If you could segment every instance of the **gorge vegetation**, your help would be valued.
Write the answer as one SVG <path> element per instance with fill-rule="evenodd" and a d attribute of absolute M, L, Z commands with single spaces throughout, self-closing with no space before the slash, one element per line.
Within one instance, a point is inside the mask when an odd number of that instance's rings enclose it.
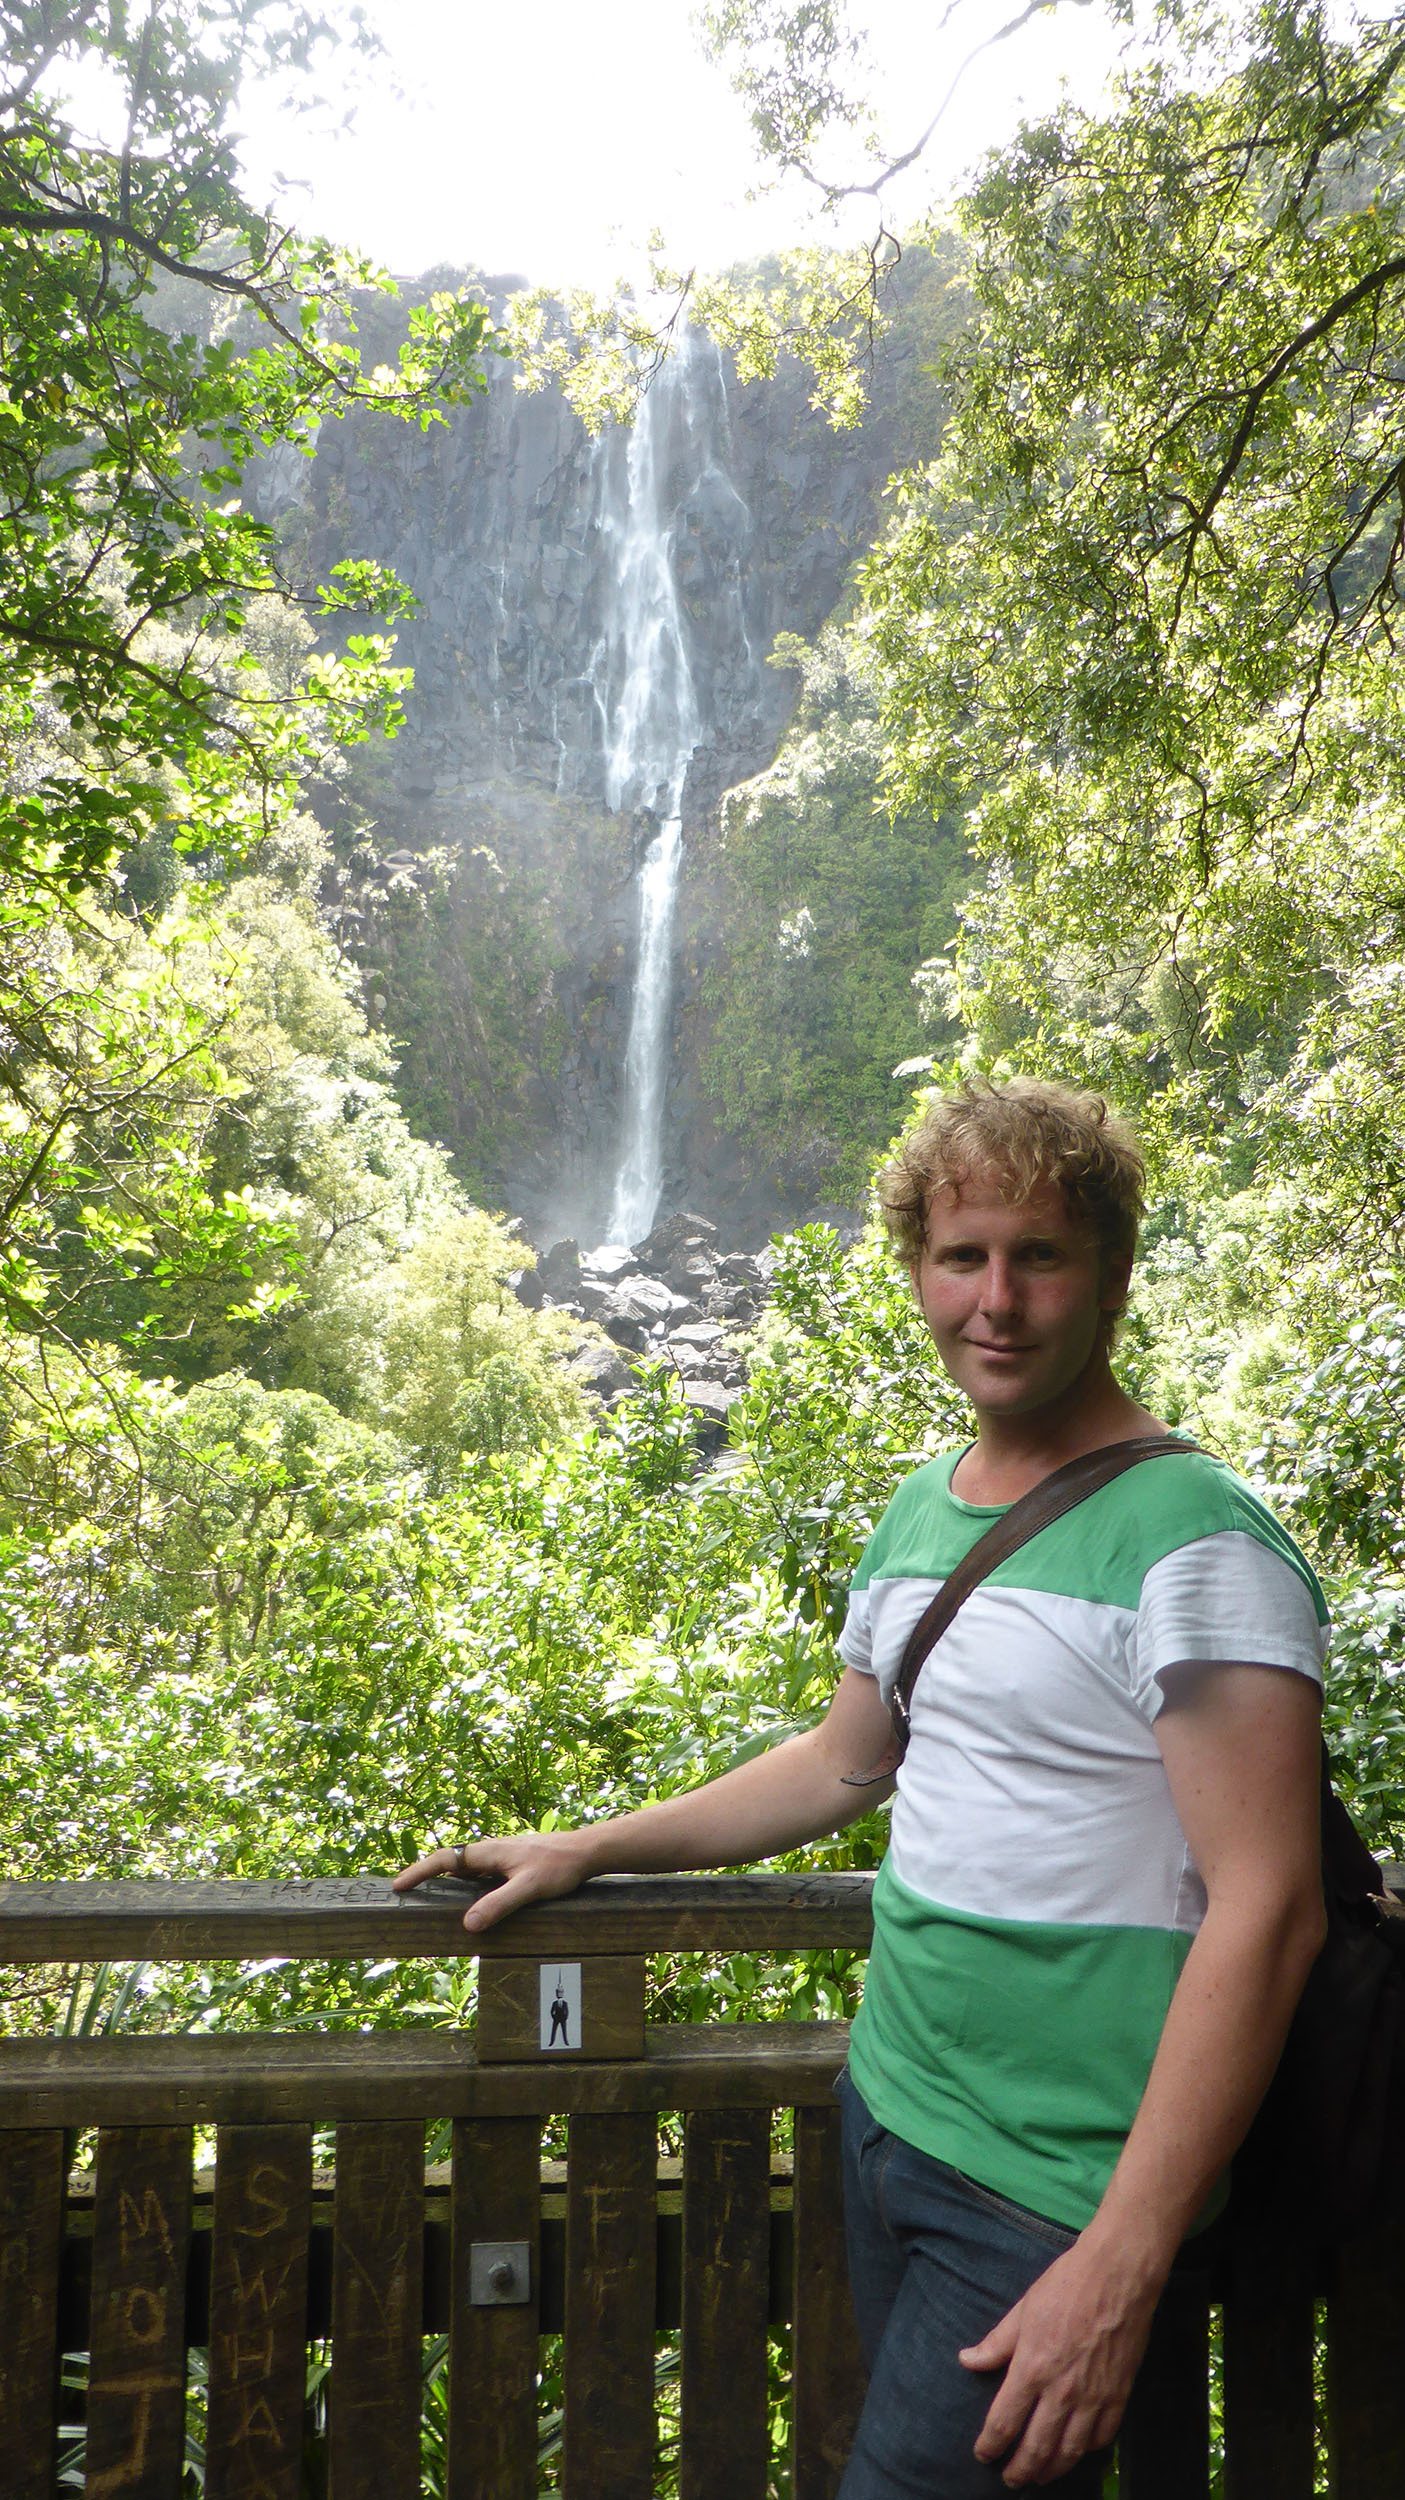
<path fill-rule="evenodd" d="M 243 490 L 251 463 L 338 420 L 424 426 L 478 391 L 496 333 L 472 294 L 427 293 L 394 367 L 357 358 L 363 266 L 273 230 L 240 200 L 223 116 L 259 60 L 313 57 L 320 32 L 254 6 L 162 11 L 144 33 L 19 2 L 2 9 L 11 91 L 0 102 L 0 448 L 4 967 L 0 1059 L 0 1601 L 10 1654 L 0 1818 L 15 1874 L 325 1872 L 390 1866 L 434 1836 L 605 1812 L 719 1769 L 821 1706 L 852 1561 L 899 1474 L 961 1426 L 883 1247 L 807 1226 L 783 1243 L 723 1470 L 704 1466 L 677 1383 L 649 1365 L 612 1413 L 585 1406 L 565 1364 L 575 1324 L 521 1307 L 508 1280 L 531 1255 L 445 1152 L 434 1056 L 436 929 L 464 922 L 485 1067 L 544 983 L 502 858 L 399 877 L 374 809 L 407 691 L 386 632 L 411 590 L 349 545 L 314 593 Z M 1106 1087 L 1142 1114 L 1156 1196 L 1125 1362 L 1145 1394 L 1265 1481 L 1330 1578 L 1340 1624 L 1330 1723 L 1349 1792 L 1382 1847 L 1401 1846 L 1405 1733 L 1393 1683 L 1405 1600 L 1402 739 L 1395 648 L 1404 528 L 1398 439 L 1405 231 L 1400 152 L 1405 32 L 1381 15 L 1344 29 L 1313 0 L 1132 9 L 1161 46 L 1101 118 L 1061 111 L 991 163 L 962 213 L 969 310 L 942 356 L 943 439 L 894 482 L 887 523 L 842 609 L 807 648 L 780 647 L 801 688 L 780 754 L 719 806 L 712 863 L 719 940 L 698 987 L 698 1077 L 739 1157 L 801 1160 L 806 1196 L 851 1203 L 907 1096 L 892 1069 L 1047 1067 Z M 326 2023 L 389 2016 L 419 1976 L 259 1972 L 203 1983 L 151 1972 L 124 2018 L 238 2021 L 292 2005 Z M 125 148 L 87 145 L 51 96 L 75 47 L 101 50 L 133 104 Z M 738 1963 L 712 1980 L 725 2001 L 843 2002 L 842 1969 L 762 1977 Z M 376 948 L 347 941 L 355 881 L 375 888 Z M 882 1844 L 876 1819 L 833 1844 L 833 1863 L 868 1863 Z M 52 2021 L 63 1987 L 47 1982 L 11 2019 Z"/>

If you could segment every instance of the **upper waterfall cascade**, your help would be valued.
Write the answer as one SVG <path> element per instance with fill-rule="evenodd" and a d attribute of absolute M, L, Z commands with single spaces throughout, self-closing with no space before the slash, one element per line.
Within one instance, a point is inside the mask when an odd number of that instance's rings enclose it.
<path fill-rule="evenodd" d="M 710 731 L 690 654 L 689 623 L 683 595 L 690 510 L 726 496 L 744 533 L 751 518 L 726 473 L 727 393 L 720 353 L 708 339 L 688 331 L 645 392 L 629 433 L 601 439 L 596 456 L 596 523 L 606 567 L 601 630 L 588 670 L 602 738 L 606 804 L 613 810 L 648 811 L 659 823 L 637 870 L 635 967 L 624 1072 L 619 1153 L 605 1235 L 612 1244 L 641 1240 L 654 1223 L 664 1179 L 664 1128 L 671 1040 L 672 975 L 686 782 L 694 754 Z M 744 666 L 756 667 L 738 578 L 721 622 Z M 715 645 L 719 619 L 708 620 Z"/>
<path fill-rule="evenodd" d="M 908 366 L 875 360 L 875 415 L 854 433 L 835 434 L 810 406 L 808 375 L 788 360 L 773 377 L 742 382 L 706 334 L 678 331 L 633 424 L 590 435 L 561 390 L 523 391 L 507 360 L 489 359 L 488 389 L 429 430 L 378 428 L 365 410 L 323 430 L 314 461 L 270 457 L 255 480 L 260 518 L 282 521 L 311 586 L 352 548 L 413 584 L 418 604 L 399 626 L 396 658 L 413 670 L 405 727 L 390 757 L 363 757 L 378 854 L 424 857 L 423 911 L 388 910 L 374 879 L 352 897 L 354 946 L 403 1046 L 406 1094 L 486 1202 L 511 1208 L 534 1243 L 642 1233 L 678 1206 L 723 1219 L 734 1237 L 763 1236 L 782 1213 L 769 1160 L 738 1160 L 710 1058 L 719 990 L 730 976 L 723 925 L 737 881 L 714 836 L 723 795 L 770 766 L 797 695 L 794 672 L 765 664 L 780 632 L 810 643 L 833 612 L 849 567 L 874 536 L 883 481 L 914 446 L 894 393 Z"/>

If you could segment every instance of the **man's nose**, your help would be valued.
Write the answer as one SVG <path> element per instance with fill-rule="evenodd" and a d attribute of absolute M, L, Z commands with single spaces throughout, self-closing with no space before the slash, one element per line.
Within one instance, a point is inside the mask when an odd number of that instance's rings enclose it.
<path fill-rule="evenodd" d="M 1018 1309 L 1018 1281 L 1013 1263 L 1003 1257 L 993 1256 L 988 1259 L 982 1282 L 981 1308 L 991 1318 L 1010 1316 Z"/>

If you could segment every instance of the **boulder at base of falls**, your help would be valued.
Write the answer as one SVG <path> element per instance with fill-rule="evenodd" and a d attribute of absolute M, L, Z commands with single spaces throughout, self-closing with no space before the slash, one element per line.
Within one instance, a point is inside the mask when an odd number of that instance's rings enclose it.
<path fill-rule="evenodd" d="M 654 1277 L 629 1276 L 613 1287 L 587 1286 L 590 1314 L 613 1340 L 634 1350 L 642 1350 L 656 1328 L 662 1329 L 670 1319 L 682 1317 L 693 1307 Z"/>
<path fill-rule="evenodd" d="M 581 1253 L 579 1264 L 582 1276 L 609 1283 L 636 1272 L 639 1266 L 638 1258 L 633 1250 L 622 1245 L 608 1244 Z"/>
<path fill-rule="evenodd" d="M 580 1277 L 581 1265 L 578 1243 L 568 1238 L 554 1243 L 539 1255 L 536 1274 L 542 1288 L 557 1303 L 576 1293 Z"/>
<path fill-rule="evenodd" d="M 758 1305 L 755 1297 L 738 1286 L 712 1286 L 702 1296 L 702 1307 L 707 1320 L 729 1323 L 733 1327 L 748 1326 L 755 1317 Z"/>
<path fill-rule="evenodd" d="M 712 1262 L 702 1250 L 685 1247 L 667 1261 L 662 1271 L 665 1280 L 673 1290 L 693 1301 L 699 1300 L 713 1282 L 715 1272 Z"/>
<path fill-rule="evenodd" d="M 647 1268 L 657 1270 L 663 1268 L 668 1260 L 686 1246 L 702 1249 L 716 1242 L 717 1227 L 706 1219 L 684 1210 L 666 1218 L 651 1231 L 644 1241 L 634 1245 L 640 1264 Z"/>
<path fill-rule="evenodd" d="M 715 1348 L 695 1346 L 674 1335 L 666 1341 L 668 1356 L 685 1382 L 700 1379 L 725 1383 L 730 1374 L 736 1386 L 737 1367 Z"/>
<path fill-rule="evenodd" d="M 612 1343 L 601 1341 L 583 1346 L 569 1358 L 563 1367 L 566 1377 L 590 1395 L 609 1405 L 638 1386 L 635 1375 L 623 1353 Z"/>
<path fill-rule="evenodd" d="M 690 1379 L 683 1383 L 683 1397 L 697 1428 L 698 1446 L 709 1455 L 715 1454 L 726 1443 L 729 1411 L 737 1395 L 736 1391 L 711 1382 Z"/>
<path fill-rule="evenodd" d="M 510 1274 L 506 1280 L 509 1288 L 527 1309 L 541 1309 L 545 1298 L 545 1290 L 538 1268 L 519 1270 Z"/>

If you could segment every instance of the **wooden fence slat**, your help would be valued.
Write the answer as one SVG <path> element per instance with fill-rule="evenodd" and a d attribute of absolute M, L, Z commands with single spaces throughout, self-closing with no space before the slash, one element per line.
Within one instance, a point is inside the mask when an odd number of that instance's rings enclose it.
<path fill-rule="evenodd" d="M 1340 2249 L 1327 2306 L 1327 2367 L 1328 2433 L 1333 2492 L 1343 2500 L 1398 2500 L 1405 2487 L 1405 2287 L 1401 2281 L 1398 2215 Z"/>
<path fill-rule="evenodd" d="M 769 2458 L 767 2340 L 770 2215 L 769 2206 L 770 2114 L 757 2112 L 693 2113 L 685 2122 L 682 2307 L 682 2379 L 680 2500 L 764 2500 Z"/>
<path fill-rule="evenodd" d="M 61 2130 L 43 2130 L 0 2135 L 0 2458 L 4 2459 L 8 2500 L 49 2500 L 53 2486 L 58 2384 L 58 2297 L 64 2221 L 64 2137 Z"/>
<path fill-rule="evenodd" d="M 0 2128 L 300 2122 L 322 2125 L 356 2120 L 541 2117 L 580 2110 L 654 2112 L 830 2104 L 834 2079 L 847 2050 L 848 2025 L 837 2022 L 657 2026 L 647 2029 L 645 2056 L 615 2063 L 540 2057 L 528 2066 L 479 2065 L 462 2034 L 420 2028 L 357 2034 L 265 2033 L 0 2040 Z"/>
<path fill-rule="evenodd" d="M 306 2373 L 308 2249 L 311 2219 L 311 2131 L 305 2126 L 231 2126 L 219 2130 L 212 2230 L 205 2500 L 300 2500 Z"/>
<path fill-rule="evenodd" d="M 537 2379 L 540 2306 L 540 2120 L 526 2118 L 457 2121 L 453 2136 L 450 2348 L 447 2500 L 537 2500 Z M 470 2300 L 471 2247 L 475 2241 L 527 2243 L 530 2299 L 522 2304 L 474 2307 Z"/>
<path fill-rule="evenodd" d="M 342 2126 L 337 2132 L 333 2259 L 332 2371 L 330 2388 L 329 2451 L 331 2500 L 420 2500 L 425 2138 L 420 2121 Z"/>
<path fill-rule="evenodd" d="M 185 2303 L 191 2203 L 191 2134 L 187 2128 L 126 2126 L 99 2133 L 96 2168 L 85 2500 L 179 2500 L 184 2455 Z"/>
<path fill-rule="evenodd" d="M 571 2500 L 653 2500 L 655 2456 L 654 2322 L 656 2242 L 656 2124 L 650 2116 L 609 2114 L 573 2117 L 569 2137 L 567 2203 L 567 2277 L 564 2377 L 565 2424 L 564 2481 Z"/>
<path fill-rule="evenodd" d="M 463 1912 L 486 1888 L 477 1882 L 441 1879 L 399 1895 L 386 1875 L 329 1878 L 85 1880 L 0 1884 L 0 1964 L 151 1958 L 160 1961 L 260 1958 L 561 1956 L 647 1954 L 668 1950 L 788 1950 L 796 1947 L 868 1951 L 873 1877 L 859 1871 L 767 1873 L 596 1877 L 570 1897 L 519 1909 L 503 1927 L 472 1937 L 462 1927 Z"/>
<path fill-rule="evenodd" d="M 831 2108 L 795 2111 L 794 2194 L 794 2267 L 792 2305 L 792 2445 L 794 2500 L 833 2500 L 853 2439 L 866 2384 L 850 2299 L 843 2229 L 839 2113 Z"/>
<path fill-rule="evenodd" d="M 1241 2227 L 1233 2247 L 1223 2313 L 1225 2500 L 1313 2500 L 1315 2486 L 1314 2305 L 1311 2253 L 1292 2234 L 1291 2214 L 1280 2223 L 1267 2215 L 1251 2230 Z"/>
<path fill-rule="evenodd" d="M 1209 2500 L 1209 2285 L 1202 2273 L 1173 2273 L 1158 2305 L 1149 2343 L 1124 2421 L 1118 2452 L 1120 2500 Z"/>

